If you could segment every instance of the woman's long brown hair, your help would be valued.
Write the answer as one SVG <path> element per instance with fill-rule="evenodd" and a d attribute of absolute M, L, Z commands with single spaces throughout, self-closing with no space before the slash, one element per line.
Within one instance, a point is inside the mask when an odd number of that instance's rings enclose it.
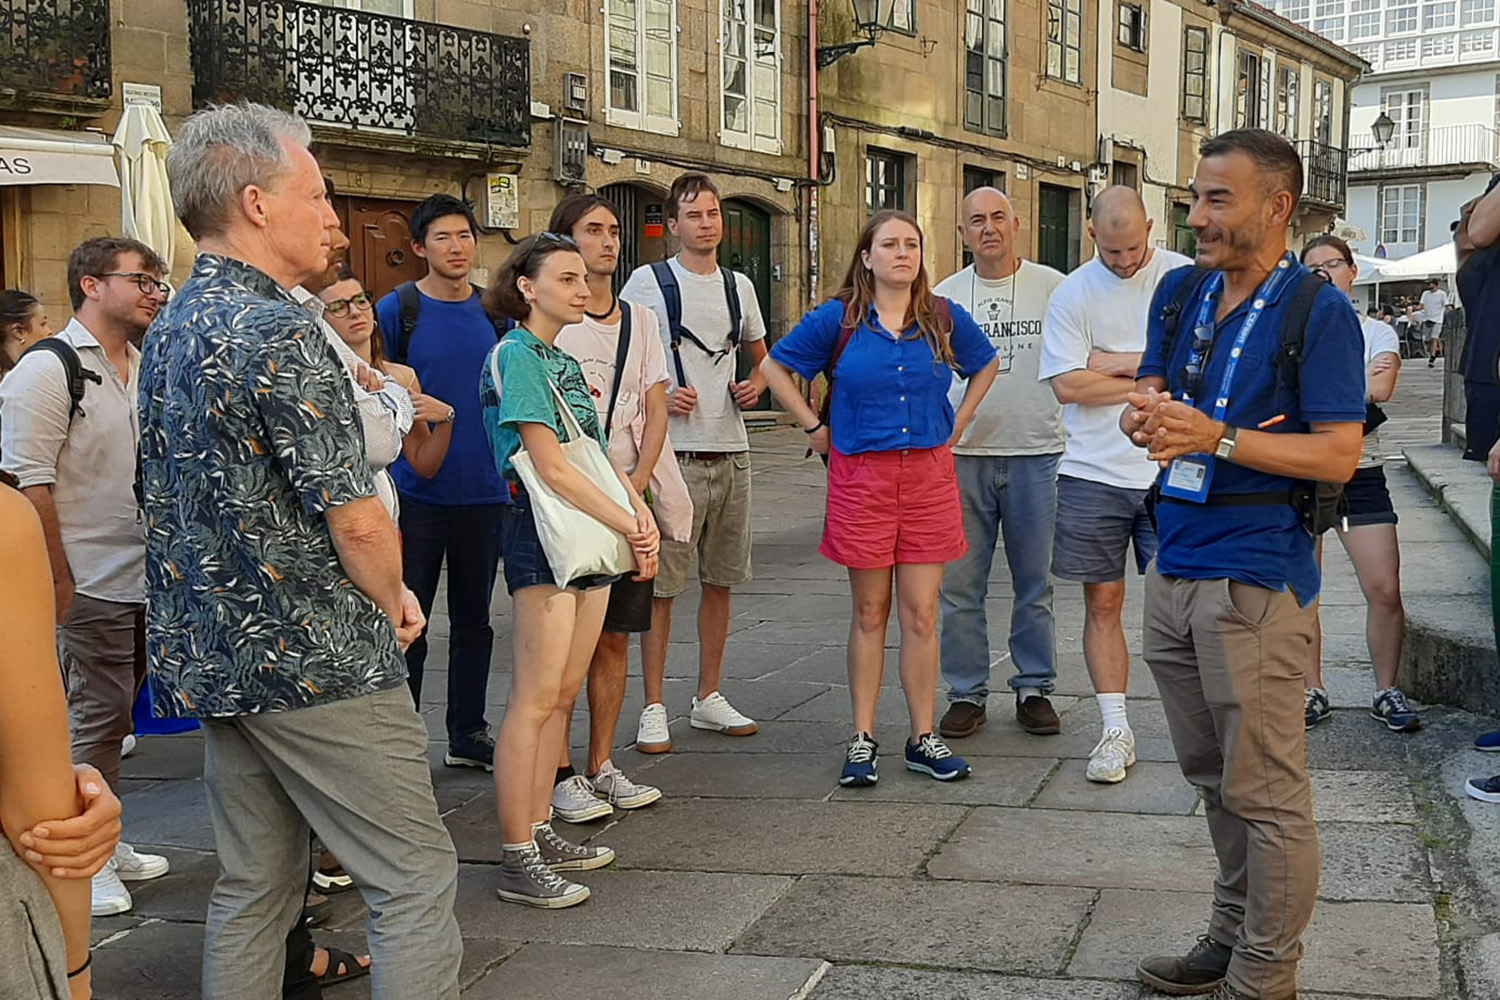
<path fill-rule="evenodd" d="M 372 296 L 371 311 L 372 330 L 369 345 L 373 365 L 381 374 L 390 375 L 387 367 L 386 346 Z M 358 282 L 363 292 L 369 291 L 362 280 L 346 262 L 342 262 L 338 271 L 335 283 L 350 280 Z"/>
<path fill-rule="evenodd" d="M 925 252 L 925 237 L 916 219 L 907 213 L 895 210 L 883 210 L 872 215 L 864 227 L 837 298 L 846 304 L 843 325 L 854 331 L 864 322 L 875 300 L 875 283 L 872 271 L 862 261 L 863 254 L 871 249 L 879 230 L 890 221 L 906 222 L 917 233 L 921 247 Z M 953 324 L 951 311 L 938 307 L 938 298 L 931 289 L 923 258 L 919 253 L 916 275 L 911 288 L 911 300 L 902 323 L 903 332 L 915 321 L 919 335 L 927 341 L 936 359 L 951 367 L 956 363 L 951 343 Z"/>

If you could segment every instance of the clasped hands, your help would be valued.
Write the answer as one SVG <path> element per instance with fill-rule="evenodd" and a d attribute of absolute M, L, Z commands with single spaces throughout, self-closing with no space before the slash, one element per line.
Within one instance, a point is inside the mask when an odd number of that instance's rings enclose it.
<path fill-rule="evenodd" d="M 1149 457 L 1164 467 L 1174 459 L 1183 455 L 1214 452 L 1225 430 L 1225 424 L 1212 418 L 1185 402 L 1173 399 L 1170 394 L 1149 387 L 1143 392 L 1131 392 L 1127 398 L 1128 404 L 1121 417 L 1121 428 L 1136 445 L 1147 449 Z"/>

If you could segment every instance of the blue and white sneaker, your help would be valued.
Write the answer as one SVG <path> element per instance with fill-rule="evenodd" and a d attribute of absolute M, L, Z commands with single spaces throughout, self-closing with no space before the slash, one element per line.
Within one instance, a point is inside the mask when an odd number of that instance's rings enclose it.
<path fill-rule="evenodd" d="M 1500 730 L 1480 734 L 1474 741 L 1474 749 L 1484 752 L 1500 752 Z"/>
<path fill-rule="evenodd" d="M 1411 707 L 1403 693 L 1397 688 L 1392 687 L 1377 693 L 1373 702 L 1371 713 L 1372 718 L 1384 722 L 1388 729 L 1395 732 L 1413 732 L 1421 728 L 1421 720 L 1419 714 Z"/>
<path fill-rule="evenodd" d="M 1465 789 L 1468 795 L 1474 799 L 1494 804 L 1500 804 L 1500 774 L 1493 777 L 1468 779 Z"/>
<path fill-rule="evenodd" d="M 868 734 L 859 731 L 851 740 L 846 751 L 846 759 L 840 779 L 840 785 L 848 787 L 863 787 L 875 785 L 878 781 L 877 766 L 877 757 L 878 743 Z"/>
<path fill-rule="evenodd" d="M 971 773 L 971 768 L 962 758 L 955 756 L 942 740 L 930 732 L 920 736 L 915 744 L 908 742 L 905 746 L 906 765 L 909 770 L 925 773 L 938 780 L 946 781 L 967 778 Z"/>

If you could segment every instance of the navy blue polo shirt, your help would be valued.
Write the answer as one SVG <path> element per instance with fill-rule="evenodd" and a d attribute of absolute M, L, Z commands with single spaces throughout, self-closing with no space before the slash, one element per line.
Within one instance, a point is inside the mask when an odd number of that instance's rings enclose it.
<path fill-rule="evenodd" d="M 1458 293 L 1463 304 L 1467 333 L 1461 367 L 1464 375 L 1467 400 L 1465 458 L 1484 462 L 1500 434 L 1500 245 L 1473 250 L 1456 275 Z M 1500 183 L 1500 174 L 1496 174 L 1486 189 L 1486 195 Z"/>
<path fill-rule="evenodd" d="M 837 389 L 833 394 L 830 419 L 833 446 L 843 454 L 933 448 L 946 443 L 952 435 L 956 415 L 947 395 L 955 371 L 937 359 L 927 341 L 918 334 L 915 323 L 898 338 L 885 329 L 874 307 L 850 338 L 834 373 Z M 826 368 L 835 350 L 846 311 L 846 303 L 836 298 L 809 312 L 795 328 L 772 347 L 771 357 L 811 381 Z M 951 343 L 959 375 L 968 379 L 997 358 L 994 347 L 963 307 L 950 302 L 954 326 Z"/>
<path fill-rule="evenodd" d="M 1229 398 L 1226 423 L 1248 429 L 1284 413 L 1287 419 L 1270 429 L 1277 433 L 1309 433 L 1311 423 L 1364 422 L 1366 400 L 1363 337 L 1359 319 L 1348 297 L 1331 284 L 1319 291 L 1308 322 L 1300 380 L 1290 380 L 1283 398 L 1278 398 L 1276 360 L 1286 308 L 1307 269 L 1292 259 L 1292 272 L 1269 300 L 1241 355 Z M 1312 536 L 1301 526 L 1299 516 L 1289 504 L 1218 506 L 1164 501 L 1157 508 L 1159 546 L 1156 566 L 1162 575 L 1190 579 L 1228 579 L 1277 591 L 1289 588 L 1304 607 L 1317 597 L 1321 585 Z M 1158 287 L 1150 311 L 1147 346 L 1137 377 L 1163 376 L 1174 396 L 1181 397 L 1193 339 L 1193 329 L 1207 284 L 1191 297 L 1183 311 L 1174 353 L 1167 359 L 1162 312 L 1194 269 L 1186 267 L 1167 273 Z M 1213 345 L 1203 384 L 1210 387 L 1194 405 L 1210 415 L 1233 343 L 1252 305 L 1248 300 L 1215 325 Z M 1210 494 L 1290 491 L 1295 480 L 1254 470 L 1224 460 L 1215 460 Z"/>
<path fill-rule="evenodd" d="M 439 506 L 468 506 L 509 502 L 509 494 L 496 467 L 484 427 L 479 394 L 480 373 L 497 341 L 495 327 L 476 294 L 459 303 L 423 296 L 405 361 L 415 371 L 423 393 L 446 402 L 456 412 L 449 449 L 439 471 L 430 479 L 418 475 L 402 454 L 390 469 L 401 497 Z M 391 357 L 399 353 L 402 332 L 399 299 L 393 291 L 381 299 L 375 309 Z"/>

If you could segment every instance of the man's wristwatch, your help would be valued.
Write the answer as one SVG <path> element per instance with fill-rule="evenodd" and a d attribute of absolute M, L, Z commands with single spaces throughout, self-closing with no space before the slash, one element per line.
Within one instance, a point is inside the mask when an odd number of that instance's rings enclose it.
<path fill-rule="evenodd" d="M 1231 459 L 1236 447 L 1238 427 L 1225 424 L 1225 429 L 1219 440 L 1215 453 L 1217 458 L 1227 460 Z"/>
<path fill-rule="evenodd" d="M 455 421 L 456 415 L 454 408 L 450 407 L 445 416 L 444 423 L 452 424 Z"/>

